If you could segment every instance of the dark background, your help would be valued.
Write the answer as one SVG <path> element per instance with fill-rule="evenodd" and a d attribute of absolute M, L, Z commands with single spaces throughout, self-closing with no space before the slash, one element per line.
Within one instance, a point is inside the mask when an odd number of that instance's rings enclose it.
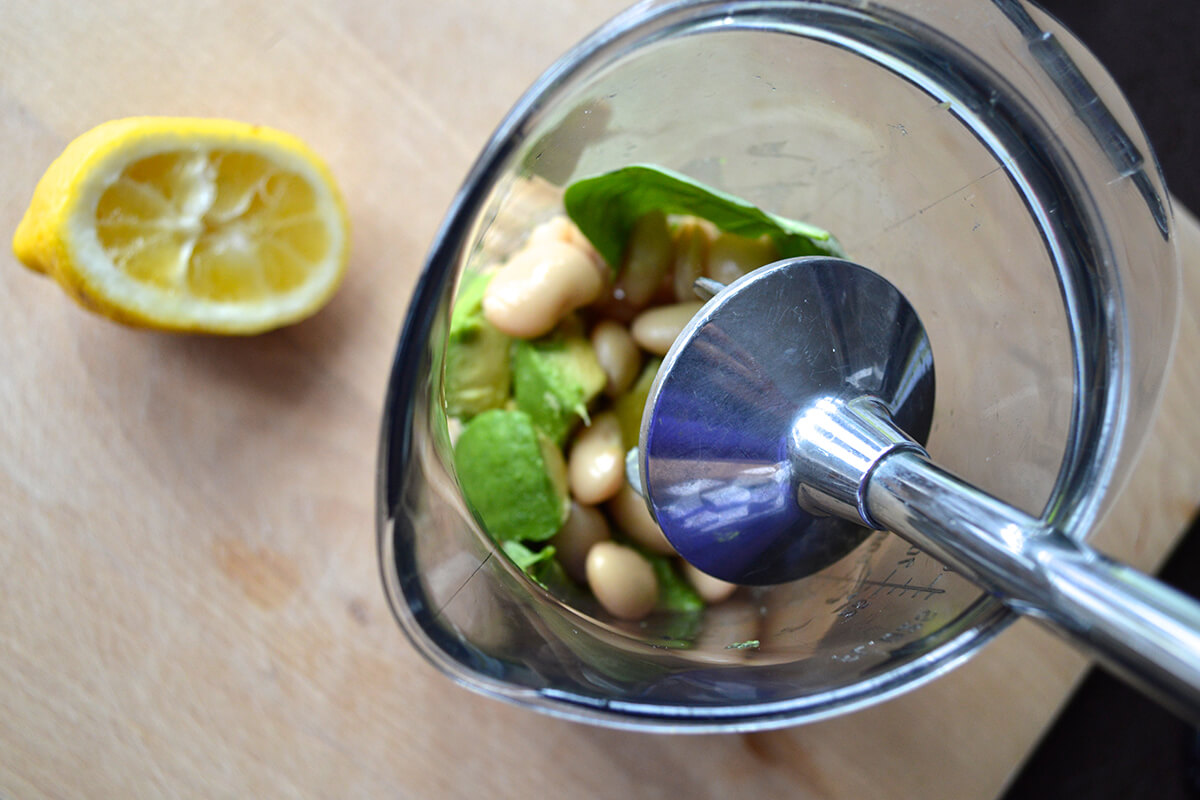
<path fill-rule="evenodd" d="M 1097 57 L 1115 79 L 1138 116 L 1163 167 L 1167 185 L 1176 199 L 1195 213 L 1200 213 L 1200 0 L 1041 0 L 1037 3 L 1069 28 Z"/>
<path fill-rule="evenodd" d="M 1100 671 L 1093 669 L 1011 786 L 1004 800 L 1038 800 L 1045 798 L 1080 800 L 1200 799 L 1200 740 L 1196 731 Z M 1178 214 L 1181 206 L 1200 213 L 1200 0 L 1044 0 L 1039 3 L 1084 42 L 1115 78 L 1140 120 L 1159 159 Z M 1200 525 L 1194 524 L 1159 575 L 1163 580 L 1194 596 L 1200 596 Z M 1196 358 L 1194 353 L 1177 352 L 1175 358 Z"/>

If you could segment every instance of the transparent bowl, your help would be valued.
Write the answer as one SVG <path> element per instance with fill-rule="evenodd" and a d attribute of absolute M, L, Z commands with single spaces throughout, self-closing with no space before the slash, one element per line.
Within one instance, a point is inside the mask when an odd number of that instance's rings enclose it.
<path fill-rule="evenodd" d="M 461 276 L 509 253 L 525 230 L 552 212 L 555 189 L 583 176 L 638 162 L 665 165 L 780 213 L 834 231 L 852 259 L 881 273 L 905 294 L 927 326 L 937 370 L 937 397 L 928 449 L 936 461 L 968 481 L 1081 539 L 1093 528 L 1123 483 L 1155 410 L 1174 335 L 1179 278 L 1169 201 L 1145 136 L 1110 78 L 1083 47 L 1042 11 L 1023 2 L 815 1 L 807 2 L 647 2 L 626 11 L 563 57 L 517 103 L 479 157 L 445 219 L 411 302 L 391 376 L 381 439 L 378 494 L 379 554 L 386 592 L 403 630 L 437 667 L 468 688 L 552 714 L 606 725 L 657 730 L 753 730 L 811 721 L 859 708 L 925 682 L 968 657 L 1010 622 L 1014 615 L 968 582 L 890 533 L 874 534 L 846 557 L 811 577 L 780 586 L 739 590 L 734 600 L 708 609 L 702 627 L 680 632 L 669 617 L 622 624 L 593 607 L 569 607 L 526 578 L 482 531 L 458 488 L 441 397 L 449 307 Z"/>

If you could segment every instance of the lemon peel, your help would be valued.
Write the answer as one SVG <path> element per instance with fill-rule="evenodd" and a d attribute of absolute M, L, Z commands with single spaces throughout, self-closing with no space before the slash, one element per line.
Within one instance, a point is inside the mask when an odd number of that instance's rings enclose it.
<path fill-rule="evenodd" d="M 13 254 L 30 269 L 47 274 L 84 307 L 123 323 L 165 330 L 251 335 L 296 322 L 313 314 L 328 302 L 342 281 L 348 260 L 349 226 L 344 201 L 326 164 L 295 136 L 270 128 L 225 119 L 133 117 L 103 123 L 72 141 L 42 176 L 13 238 Z"/>

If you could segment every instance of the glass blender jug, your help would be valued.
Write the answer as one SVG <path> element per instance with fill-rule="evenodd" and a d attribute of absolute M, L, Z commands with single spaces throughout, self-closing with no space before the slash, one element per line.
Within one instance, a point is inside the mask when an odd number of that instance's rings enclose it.
<path fill-rule="evenodd" d="M 1015 2 L 648 2 L 626 11 L 561 58 L 516 105 L 478 158 L 434 242 L 397 350 L 380 441 L 379 546 L 384 583 L 400 625 L 432 662 L 457 681 L 479 692 L 573 719 L 656 730 L 750 730 L 819 719 L 874 703 L 933 678 L 969 656 L 1014 619 L 1013 612 L 956 572 L 893 534 L 868 531 L 850 551 L 812 574 L 782 584 L 742 589 L 734 601 L 708 609 L 700 630 L 681 639 L 670 618 L 631 624 L 564 603 L 527 578 L 482 531 L 457 486 L 441 393 L 449 309 L 460 278 L 502 255 L 552 208 L 528 181 L 559 188 L 577 178 L 638 162 L 667 166 L 791 218 L 808 220 L 836 233 L 852 259 L 888 279 L 920 314 L 937 366 L 937 386 L 926 448 L 939 463 L 990 494 L 1080 540 L 1095 526 L 1126 478 L 1153 414 L 1174 335 L 1178 278 L 1168 197 L 1143 134 L 1109 78 L 1069 34 L 1032 5 Z"/>

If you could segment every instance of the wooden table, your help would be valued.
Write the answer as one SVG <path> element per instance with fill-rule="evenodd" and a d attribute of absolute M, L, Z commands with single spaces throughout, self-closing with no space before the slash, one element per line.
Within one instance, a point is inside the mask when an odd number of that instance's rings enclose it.
<path fill-rule="evenodd" d="M 621 7 L 622 0 L 383 2 L 339 0 L 196 3 L 162 0 L 85 3 L 9 0 L 0 11 L 0 231 L 12 231 L 39 174 L 70 138 L 104 119 L 139 113 L 217 115 L 259 121 L 301 134 L 329 160 L 348 196 L 355 228 L 350 279 L 326 311 L 300 326 L 247 341 L 182 337 L 128 330 L 87 314 L 7 256 L 0 270 L 0 656 L 0 795 L 7 797 L 326 797 L 557 796 L 569 789 L 591 797 L 994 797 L 1020 764 L 1086 667 L 1086 660 L 1029 624 L 1018 624 L 965 667 L 896 701 L 831 722 L 767 734 L 689 737 L 636 735 L 552 720 L 462 691 L 433 670 L 407 643 L 386 609 L 375 564 L 373 502 L 376 433 L 391 352 L 425 249 L 472 158 L 510 103 L 560 52 Z M 1179 351 L 1160 421 L 1135 481 L 1096 542 L 1144 569 L 1155 569 L 1193 513 L 1200 493 L 1200 430 L 1192 400 L 1199 395 L 1200 225 L 1184 214 L 1179 227 L 1188 271 Z"/>

